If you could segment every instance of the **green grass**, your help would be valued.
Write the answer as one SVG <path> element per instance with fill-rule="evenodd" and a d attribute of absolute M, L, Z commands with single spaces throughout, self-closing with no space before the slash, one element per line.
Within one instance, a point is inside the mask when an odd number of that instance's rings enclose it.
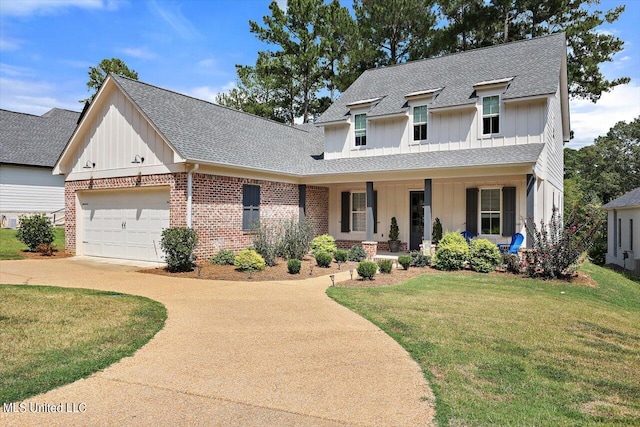
<path fill-rule="evenodd" d="M 13 229 L 0 229 L 0 260 L 9 260 L 22 259 L 26 258 L 20 252 L 27 250 L 29 248 L 16 238 L 17 230 Z M 65 244 L 64 228 L 55 227 L 54 230 L 54 244 L 58 250 L 64 250 Z"/>
<path fill-rule="evenodd" d="M 402 345 L 421 366 L 436 395 L 436 419 L 439 425 L 467 426 L 640 425 L 640 283 L 607 269 L 588 264 L 583 269 L 599 284 L 597 288 L 505 276 L 447 273 L 426 275 L 398 286 L 379 288 L 328 288 L 329 296 L 375 323 Z"/>
<path fill-rule="evenodd" d="M 116 293 L 81 289 L 18 285 L 0 285 L 0 404 L 18 401 L 88 376 L 133 353 L 149 341 L 163 326 L 166 319 L 166 310 L 162 304 L 146 298 Z"/>

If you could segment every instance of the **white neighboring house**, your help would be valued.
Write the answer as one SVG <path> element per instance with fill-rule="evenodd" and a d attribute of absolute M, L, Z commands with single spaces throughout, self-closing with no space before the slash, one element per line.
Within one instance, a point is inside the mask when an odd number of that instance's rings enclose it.
<path fill-rule="evenodd" d="M 606 264 L 615 264 L 633 272 L 640 277 L 640 233 L 638 229 L 640 225 L 640 186 L 622 196 L 601 207 L 607 211 L 608 217 L 607 235 L 608 245 L 606 260 Z"/>
<path fill-rule="evenodd" d="M 0 218 L 2 227 L 15 226 L 19 215 L 25 214 L 46 213 L 60 225 L 64 220 L 64 177 L 52 174 L 52 169 L 76 126 L 81 113 L 55 108 L 40 116 L 4 110 L 0 110 Z"/>

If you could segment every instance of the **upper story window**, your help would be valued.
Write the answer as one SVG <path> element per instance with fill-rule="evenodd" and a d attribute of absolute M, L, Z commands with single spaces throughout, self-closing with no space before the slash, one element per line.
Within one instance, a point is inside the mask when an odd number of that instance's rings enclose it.
<path fill-rule="evenodd" d="M 422 141 L 427 140 L 427 106 L 417 106 L 413 108 L 414 135 L 413 140 L 416 141 Z"/>
<path fill-rule="evenodd" d="M 355 146 L 366 146 L 366 114 L 356 114 L 355 117 Z"/>
<path fill-rule="evenodd" d="M 501 191 L 498 187 L 494 189 L 481 189 L 480 194 L 480 233 L 486 235 L 500 235 L 501 203 Z"/>
<path fill-rule="evenodd" d="M 483 134 L 487 135 L 490 134 L 495 134 L 499 133 L 500 117 L 500 107 L 499 96 L 497 95 L 495 96 L 489 96 L 483 98 Z"/>

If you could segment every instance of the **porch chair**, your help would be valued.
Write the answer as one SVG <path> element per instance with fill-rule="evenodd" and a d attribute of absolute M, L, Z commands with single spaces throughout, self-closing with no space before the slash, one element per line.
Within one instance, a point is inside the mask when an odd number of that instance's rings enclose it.
<path fill-rule="evenodd" d="M 468 245 L 470 243 L 470 239 L 474 238 L 475 236 L 473 233 L 465 230 L 466 231 L 461 232 L 461 234 L 465 239 Z"/>
<path fill-rule="evenodd" d="M 517 255 L 518 251 L 524 240 L 524 236 L 520 233 L 517 233 L 512 236 L 511 244 L 498 244 L 498 247 L 501 253 L 505 253 Z"/>

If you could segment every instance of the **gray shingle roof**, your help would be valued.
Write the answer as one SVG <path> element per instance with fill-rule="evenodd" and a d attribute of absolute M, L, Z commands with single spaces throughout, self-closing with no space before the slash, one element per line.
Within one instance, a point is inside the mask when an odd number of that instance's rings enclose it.
<path fill-rule="evenodd" d="M 4 110 L 0 110 L 0 163 L 5 163 L 34 166 L 53 167 L 74 130 L 76 126 L 80 113 L 61 109 L 55 108 L 40 116 Z"/>
<path fill-rule="evenodd" d="M 601 207 L 604 209 L 611 209 L 629 207 L 640 207 L 640 187 L 637 188 L 610 202 Z"/>
<path fill-rule="evenodd" d="M 423 60 L 392 66 L 369 70 L 363 73 L 327 110 L 316 122 L 317 124 L 345 120 L 350 113 L 347 105 L 361 100 L 381 97 L 384 98 L 367 113 L 370 117 L 407 112 L 405 95 L 416 92 L 432 89 L 443 88 L 430 105 L 432 109 L 449 107 L 475 103 L 477 98 L 473 86 L 479 82 L 514 77 L 503 95 L 504 100 L 555 93 L 558 87 L 561 62 L 566 45 L 564 32 L 552 35 Z"/>
<path fill-rule="evenodd" d="M 255 169 L 299 176 L 328 175 L 339 173 L 353 173 L 481 166 L 496 166 L 512 164 L 531 164 L 536 163 L 544 144 L 534 144 L 477 149 L 389 155 L 323 160 L 323 130 L 309 124 L 292 127 L 153 86 L 145 83 L 118 76 L 112 76 L 121 88 L 125 91 L 183 158 L 193 161 L 199 161 Z"/>

